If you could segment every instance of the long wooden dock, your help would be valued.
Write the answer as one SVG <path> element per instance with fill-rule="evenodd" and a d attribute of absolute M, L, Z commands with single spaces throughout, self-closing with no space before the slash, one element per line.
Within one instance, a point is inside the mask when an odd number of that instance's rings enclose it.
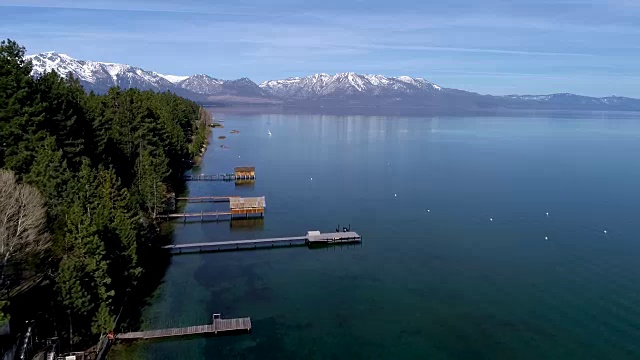
<path fill-rule="evenodd" d="M 215 174 L 211 175 L 202 174 L 198 175 L 185 175 L 184 178 L 185 181 L 234 181 L 237 179 L 236 178 L 235 174 Z"/>
<path fill-rule="evenodd" d="M 216 196 L 207 196 L 209 197 L 187 198 L 176 198 L 179 199 L 190 199 L 201 202 L 211 201 L 214 202 L 229 202 L 229 210 L 225 211 L 206 211 L 187 213 L 168 213 L 157 215 L 157 218 L 171 219 L 182 218 L 186 221 L 189 218 L 200 218 L 201 221 L 208 220 L 230 220 L 241 215 L 248 219 L 250 215 L 255 216 L 264 217 L 266 202 L 265 197 L 254 197 L 226 196 L 222 197 Z"/>
<path fill-rule="evenodd" d="M 174 253 L 193 252 L 207 252 L 264 248 L 307 245 L 311 246 L 318 245 L 327 245 L 345 243 L 359 243 L 363 240 L 360 235 L 354 232 L 344 232 L 328 233 L 310 232 L 304 236 L 274 238 L 245 240 L 214 242 L 169 245 L 162 247 Z"/>
<path fill-rule="evenodd" d="M 214 314 L 212 324 L 194 326 L 179 328 L 172 328 L 117 334 L 115 337 L 116 340 L 135 340 L 152 339 L 205 334 L 224 334 L 242 332 L 251 332 L 251 321 L 249 317 L 241 318 L 224 319 L 220 318 L 219 314 Z"/>
<path fill-rule="evenodd" d="M 181 218 L 185 220 L 190 219 L 195 219 L 200 218 L 200 221 L 209 221 L 213 220 L 216 221 L 231 220 L 238 217 L 243 218 L 249 218 L 249 215 L 252 215 L 262 217 L 264 216 L 264 212 L 255 212 L 247 211 L 240 213 L 236 213 L 229 211 L 208 211 L 210 212 L 200 211 L 202 212 L 184 213 L 177 213 L 165 214 L 157 215 L 158 218 L 171 219 L 177 219 Z"/>
<path fill-rule="evenodd" d="M 239 198 L 239 196 L 202 196 L 198 197 L 176 197 L 175 200 L 178 201 L 185 201 L 191 203 L 198 203 L 211 202 L 215 203 L 224 202 L 230 202 L 231 197 L 232 198 Z"/>
<path fill-rule="evenodd" d="M 208 175 L 209 174 L 184 175 L 184 180 L 189 181 L 226 181 L 249 180 L 255 180 L 255 166 L 236 166 L 233 173 L 227 173 Z"/>

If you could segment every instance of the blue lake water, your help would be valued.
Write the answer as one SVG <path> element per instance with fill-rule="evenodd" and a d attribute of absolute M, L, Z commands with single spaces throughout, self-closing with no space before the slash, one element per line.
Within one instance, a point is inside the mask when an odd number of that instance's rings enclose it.
<path fill-rule="evenodd" d="M 236 165 L 255 165 L 257 178 L 254 186 L 236 186 L 232 183 L 190 182 L 189 196 L 224 195 L 266 196 L 267 209 L 263 223 L 195 222 L 174 224 L 174 244 L 302 235 L 309 230 L 329 231 L 348 224 L 363 236 L 363 244 L 313 250 L 304 247 L 174 256 L 162 282 L 144 312 L 143 329 L 207 324 L 214 312 L 229 317 L 250 316 L 254 327 L 250 335 L 144 342 L 117 348 L 109 358 L 172 359 L 498 359 L 640 358 L 640 114 L 596 113 L 486 117 L 392 117 L 228 114 L 213 112 L 226 128 L 214 130 L 210 146 L 197 173 L 231 172 Z M 225 209 L 226 204 L 188 204 L 186 211 Z"/>

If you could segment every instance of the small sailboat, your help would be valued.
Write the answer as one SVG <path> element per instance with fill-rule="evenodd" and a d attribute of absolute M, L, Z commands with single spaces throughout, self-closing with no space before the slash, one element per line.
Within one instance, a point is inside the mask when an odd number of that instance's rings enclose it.
<path fill-rule="evenodd" d="M 271 136 L 272 134 L 270 130 L 268 130 L 268 135 Z"/>

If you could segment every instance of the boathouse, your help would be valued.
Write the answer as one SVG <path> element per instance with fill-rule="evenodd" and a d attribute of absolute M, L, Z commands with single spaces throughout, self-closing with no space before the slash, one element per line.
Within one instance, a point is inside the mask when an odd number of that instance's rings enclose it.
<path fill-rule="evenodd" d="M 252 167 L 246 166 L 244 167 L 236 167 L 234 168 L 235 178 L 236 180 L 243 179 L 247 180 L 248 179 L 255 179 L 255 167 Z"/>
<path fill-rule="evenodd" d="M 247 214 L 264 214 L 264 210 L 266 206 L 265 197 L 235 198 L 230 198 L 229 200 L 231 213 L 232 215 Z"/>

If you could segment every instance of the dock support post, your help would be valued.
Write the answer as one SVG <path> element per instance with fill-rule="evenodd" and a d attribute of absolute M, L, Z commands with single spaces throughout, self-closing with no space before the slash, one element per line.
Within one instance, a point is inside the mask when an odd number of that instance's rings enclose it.
<path fill-rule="evenodd" d="M 203 216 L 203 211 L 201 211 L 201 222 L 203 222 L 203 218 L 204 214 Z"/>

